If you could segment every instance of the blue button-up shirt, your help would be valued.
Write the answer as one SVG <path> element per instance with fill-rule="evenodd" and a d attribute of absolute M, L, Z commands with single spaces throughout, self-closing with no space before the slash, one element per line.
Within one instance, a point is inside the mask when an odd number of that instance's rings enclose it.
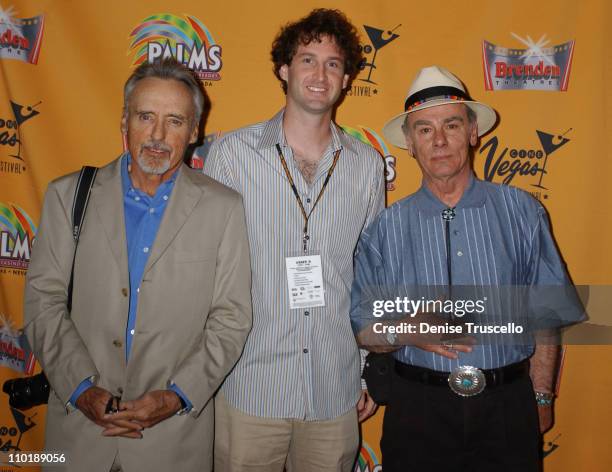
<path fill-rule="evenodd" d="M 135 333 L 136 318 L 141 280 L 152 248 L 176 180 L 177 172 L 173 174 L 171 178 L 160 184 L 153 196 L 149 195 L 133 186 L 128 170 L 132 159 L 128 152 L 122 157 L 121 170 L 128 262 L 130 288 L 129 309 L 126 330 L 125 355 L 128 361 Z M 87 379 L 77 388 L 69 401 L 74 405 L 79 395 L 92 385 L 91 381 Z M 172 385 L 171 388 L 184 400 L 189 408 L 190 404 L 184 395 L 176 385 Z"/>
<path fill-rule="evenodd" d="M 379 298 L 385 299 L 406 294 L 436 298 L 448 297 L 449 264 L 454 300 L 463 288 L 475 295 L 484 293 L 485 304 L 490 321 L 499 324 L 512 320 L 516 310 L 523 313 L 564 312 L 565 323 L 577 320 L 583 315 L 578 306 L 560 302 L 554 307 L 557 294 L 564 295 L 564 288 L 542 291 L 541 304 L 534 295 L 534 287 L 566 287 L 570 284 L 564 266 L 551 235 L 546 212 L 539 202 L 525 192 L 515 188 L 472 179 L 455 209 L 455 214 L 447 229 L 441 213 L 448 207 L 437 199 L 426 186 L 383 211 L 362 235 L 356 254 L 351 304 L 351 323 L 356 333 L 384 319 L 373 316 L 372 301 Z M 454 360 L 410 346 L 403 347 L 394 354 L 398 361 L 440 371 L 450 371 L 458 365 L 470 365 L 486 369 L 501 367 L 525 359 L 533 353 L 531 338 L 509 342 L 499 336 L 478 336 L 478 342 L 471 353 L 458 353 L 459 358 Z M 532 295 L 527 312 L 521 307 L 527 302 L 523 294 L 528 292 Z M 447 236 L 451 241 L 447 252 Z M 491 318 L 492 312 L 501 317 Z"/>

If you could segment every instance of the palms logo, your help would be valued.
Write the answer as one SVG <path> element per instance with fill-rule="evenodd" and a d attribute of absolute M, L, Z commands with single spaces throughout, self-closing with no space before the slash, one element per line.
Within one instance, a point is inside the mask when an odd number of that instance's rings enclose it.
<path fill-rule="evenodd" d="M 371 44 L 363 45 L 362 50 L 365 56 L 365 60 L 361 65 L 362 72 L 357 80 L 372 85 L 353 85 L 347 95 L 358 96 L 370 96 L 378 94 L 378 89 L 372 86 L 379 85 L 373 79 L 374 71 L 377 67 L 376 62 L 377 57 L 380 50 L 394 41 L 399 38 L 399 34 L 394 32 L 401 27 L 401 23 L 391 30 L 381 29 L 373 26 L 363 25 L 365 31 L 369 39 Z"/>
<path fill-rule="evenodd" d="M 397 176 L 396 169 L 396 160 L 395 156 L 391 155 L 388 147 L 380 135 L 370 128 L 359 126 L 355 128 L 343 125 L 342 128 L 346 133 L 354 137 L 364 143 L 372 146 L 380 155 L 384 159 L 385 165 L 385 171 L 386 191 L 392 191 L 396 188 L 394 182 Z"/>

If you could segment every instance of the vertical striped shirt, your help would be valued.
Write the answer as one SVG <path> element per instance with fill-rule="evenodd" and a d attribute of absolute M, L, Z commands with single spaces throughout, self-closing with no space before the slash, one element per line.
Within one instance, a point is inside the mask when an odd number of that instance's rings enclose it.
<path fill-rule="evenodd" d="M 473 177 L 455 209 L 455 216 L 449 223 L 451 281 L 454 298 L 463 289 L 473 294 L 482 293 L 490 295 L 486 303 L 489 324 L 500 325 L 509 319 L 503 315 L 523 310 L 524 293 L 519 287 L 548 286 L 567 286 L 569 282 L 564 266 L 551 235 L 546 212 L 539 202 L 523 191 L 512 187 L 481 181 Z M 356 334 L 381 319 L 373 316 L 372 301 L 381 297 L 390 298 L 408 293 L 421 295 L 435 287 L 448 286 L 446 226 L 441 214 L 447 208 L 424 184 L 417 192 L 396 203 L 381 213 L 363 234 L 357 249 L 351 309 L 351 320 Z M 454 360 L 410 346 L 404 346 L 394 354 L 398 361 L 440 371 L 450 371 L 458 365 L 470 365 L 485 369 L 501 367 L 525 359 L 533 353 L 532 342 L 505 342 L 499 337 L 483 335 L 471 353 L 458 353 L 459 358 Z M 582 313 L 569 307 L 565 315 L 576 321 Z M 435 300 L 439 293 L 429 296 Z"/>
<path fill-rule="evenodd" d="M 223 393 L 230 404 L 248 414 L 264 417 L 314 420 L 336 418 L 355 406 L 360 392 L 360 366 L 359 353 L 349 320 L 350 290 L 353 279 L 353 256 L 360 234 L 384 206 L 384 163 L 374 149 L 349 136 L 331 123 L 331 142 L 321 159 L 312 185 L 308 184 L 299 171 L 284 137 L 281 111 L 270 120 L 228 133 L 213 143 L 203 172 L 243 194 L 251 253 L 252 276 L 253 326 L 241 358 L 222 386 Z M 336 151 L 341 151 L 336 166 L 323 195 L 309 219 L 308 251 L 321 254 L 325 299 L 325 307 L 290 309 L 285 258 L 302 254 L 304 219 L 283 168 L 276 148 L 279 144 L 305 209 L 309 213 L 320 191 Z"/>

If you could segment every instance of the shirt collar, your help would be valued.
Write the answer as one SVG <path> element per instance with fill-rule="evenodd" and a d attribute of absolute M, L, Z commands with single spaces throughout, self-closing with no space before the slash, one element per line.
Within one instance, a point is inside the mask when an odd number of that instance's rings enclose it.
<path fill-rule="evenodd" d="M 132 160 L 130 153 L 126 150 L 121 157 L 121 166 L 122 184 L 123 196 L 126 197 L 131 190 L 146 195 L 142 192 L 134 187 L 133 187 L 130 175 L 128 170 Z M 159 186 L 154 197 L 150 198 L 155 198 L 156 196 L 169 193 L 173 187 L 180 169 L 178 169 L 170 178 Z"/>
<path fill-rule="evenodd" d="M 484 187 L 484 183 L 470 173 L 470 179 L 467 187 L 460 200 L 455 207 L 456 209 L 473 208 L 482 207 L 486 199 L 486 195 Z M 439 200 L 429 189 L 423 180 L 420 190 L 416 194 L 415 203 L 418 209 L 426 213 L 438 213 L 449 207 Z"/>
<path fill-rule="evenodd" d="M 257 144 L 257 149 L 263 149 L 275 146 L 279 144 L 283 147 L 287 145 L 282 125 L 284 113 L 284 107 L 276 115 L 266 122 L 261 136 Z M 331 148 L 332 152 L 343 149 L 354 152 L 354 149 L 347 134 L 332 121 L 330 127 L 332 137 L 331 144 Z"/>

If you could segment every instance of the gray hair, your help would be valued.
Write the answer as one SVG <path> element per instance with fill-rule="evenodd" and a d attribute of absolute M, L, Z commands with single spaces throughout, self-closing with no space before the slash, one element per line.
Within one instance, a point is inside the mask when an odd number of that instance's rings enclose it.
<path fill-rule="evenodd" d="M 468 120 L 470 124 L 473 124 L 477 122 L 477 115 L 475 111 L 469 106 L 466 104 L 465 106 Z"/>
<path fill-rule="evenodd" d="M 124 114 L 127 113 L 129 99 L 137 83 L 141 80 L 147 78 L 157 78 L 165 80 L 176 80 L 185 84 L 188 88 L 192 96 L 195 110 L 195 125 L 199 124 L 204 108 L 204 94 L 198 81 L 191 70 L 173 58 L 167 58 L 163 59 L 158 59 L 150 63 L 144 63 L 137 67 L 126 82 L 124 88 Z"/>
<path fill-rule="evenodd" d="M 464 104 L 468 120 L 469 123 L 473 125 L 473 124 L 477 123 L 477 115 L 475 111 L 469 106 L 466 104 Z M 409 114 L 406 114 L 406 115 L 401 126 L 403 132 L 406 133 L 408 129 L 408 118 Z"/>

